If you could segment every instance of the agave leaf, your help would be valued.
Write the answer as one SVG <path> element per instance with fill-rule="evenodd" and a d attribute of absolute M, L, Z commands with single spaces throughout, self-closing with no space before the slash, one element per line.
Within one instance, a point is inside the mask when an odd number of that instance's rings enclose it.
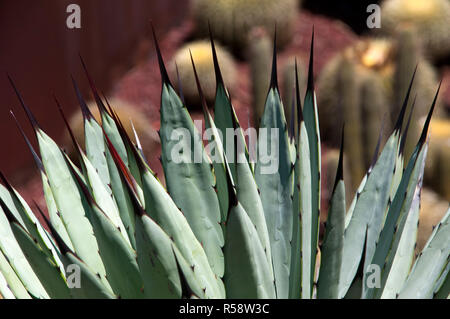
<path fill-rule="evenodd" d="M 293 216 L 292 205 L 293 165 L 291 158 L 287 128 L 284 111 L 277 84 L 276 44 L 274 46 L 271 81 L 260 125 L 260 133 L 258 139 L 258 160 L 255 166 L 255 179 L 260 190 L 260 195 L 264 210 L 270 240 L 276 291 L 277 298 L 283 299 L 288 298 L 289 290 L 289 275 L 291 259 L 291 248 Z"/>
<path fill-rule="evenodd" d="M 81 285 L 80 288 L 70 288 L 71 297 L 79 299 L 111 299 L 116 298 L 110 290 L 110 289 L 105 286 L 97 274 L 96 274 L 80 259 L 72 252 L 66 252 L 65 257 L 65 265 L 75 265 L 79 267 L 80 271 L 80 281 Z"/>
<path fill-rule="evenodd" d="M 236 201 L 231 206 L 227 223 L 227 240 L 225 246 L 225 260 L 226 264 L 225 283 L 228 298 L 275 298 L 275 292 L 271 266 L 268 262 L 254 225 L 240 204 Z"/>
<path fill-rule="evenodd" d="M 89 73 L 85 64 L 81 58 L 81 62 L 85 72 L 87 78 L 91 87 L 92 92 L 98 108 L 101 115 L 102 123 L 102 127 L 113 144 L 115 148 L 119 154 L 126 165 L 128 165 L 128 160 L 126 148 L 118 129 L 115 121 L 111 115 L 106 108 Z"/>
<path fill-rule="evenodd" d="M 83 167 L 85 179 L 89 188 L 89 194 L 85 196 L 89 199 L 92 193 L 93 199 L 95 202 L 106 216 L 121 233 L 124 239 L 130 244 L 130 242 L 124 226 L 120 217 L 117 206 L 112 197 L 110 192 L 108 192 L 106 184 L 105 186 L 96 170 L 82 150 L 76 140 L 68 122 L 61 107 L 58 103 L 60 113 L 65 123 L 72 140 L 74 147 L 77 151 L 79 159 Z M 84 184 L 81 180 L 79 184 L 81 188 Z M 75 171 L 73 176 L 77 176 Z"/>
<path fill-rule="evenodd" d="M 267 258 L 268 264 L 272 265 L 272 257 L 269 233 L 268 230 L 265 218 L 263 206 L 256 182 L 253 173 L 249 164 L 244 150 L 237 145 L 245 145 L 244 139 L 238 142 L 239 137 L 235 137 L 235 160 L 234 160 L 236 172 L 235 173 L 235 184 L 237 199 L 255 227 L 261 244 Z M 234 128 L 240 130 L 239 122 L 235 121 L 234 124 Z M 228 165 L 230 175 L 232 172 L 231 165 Z M 273 275 L 273 269 L 270 265 L 270 271 L 272 277 Z"/>
<path fill-rule="evenodd" d="M 236 181 L 236 163 L 229 159 L 234 158 L 234 154 L 228 154 L 232 149 L 226 149 L 227 145 L 232 145 L 227 132 L 232 129 L 234 130 L 233 137 L 237 135 L 238 140 L 245 149 L 246 158 L 248 159 L 248 151 L 245 142 L 244 136 L 234 109 L 231 102 L 229 94 L 224 83 L 219 65 L 216 51 L 212 35 L 210 32 L 210 38 L 212 50 L 213 60 L 216 78 L 216 92 L 214 108 L 214 121 L 217 128 L 222 134 L 221 139 L 231 172 L 234 181 Z"/>
<path fill-rule="evenodd" d="M 19 245 L 31 266 L 43 285 L 50 298 L 61 298 L 66 299 L 70 297 L 69 291 L 65 281 L 64 275 L 61 271 L 59 267 L 49 255 L 41 247 L 39 243 L 19 222 L 14 216 L 3 200 L 0 199 L 0 205 L 10 225 L 12 231 Z"/>
<path fill-rule="evenodd" d="M 49 297 L 25 256 L 18 243 L 14 235 L 4 212 L 0 205 L 0 238 L 3 238 L 0 242 L 0 250 L 12 268 L 19 278 L 23 285 L 30 295 L 36 298 L 47 298 Z M 4 203 L 3 199 L 1 203 Z"/>
<path fill-rule="evenodd" d="M 397 231 L 394 235 L 393 243 L 394 249 L 392 249 L 389 255 L 381 279 L 382 287 L 383 288 L 376 292 L 380 298 L 395 298 L 402 287 L 408 276 L 414 257 L 414 250 L 416 241 L 420 207 L 420 195 L 422 184 L 422 178 L 420 175 L 419 178 L 418 183 L 415 188 L 411 204 L 409 210 L 405 215 L 402 222 L 397 229 Z M 425 163 L 425 161 L 422 161 L 422 170 Z"/>
<path fill-rule="evenodd" d="M 8 298 L 12 299 L 16 298 L 21 299 L 30 299 L 31 297 L 24 286 L 12 267 L 0 249 L 0 276 L 2 276 L 4 280 L 4 283 L 0 284 L 0 292 L 4 298 L 8 299 Z M 9 293 L 13 294 L 11 297 Z"/>
<path fill-rule="evenodd" d="M 296 157 L 294 170 L 293 209 L 293 232 L 291 252 L 290 287 L 290 298 L 310 298 L 311 284 L 310 280 L 311 274 L 311 235 L 312 231 L 311 216 L 311 171 L 309 142 L 301 106 L 300 96 L 297 71 L 295 76 L 296 82 L 297 121 L 298 125 L 297 132 L 293 132 L 292 135 L 296 134 Z M 296 112 L 292 112 L 293 117 Z"/>
<path fill-rule="evenodd" d="M 316 96 L 314 91 L 313 68 L 314 29 L 313 32 L 311 42 L 307 89 L 304 102 L 303 112 L 304 120 L 309 142 L 310 154 L 311 184 L 311 229 L 312 229 L 310 242 L 311 246 L 311 252 L 310 289 L 312 294 L 313 285 L 315 273 L 317 246 L 318 248 L 319 222 L 321 189 L 320 191 L 321 179 L 321 147 Z"/>
<path fill-rule="evenodd" d="M 40 278 L 43 285 L 50 298 L 55 299 L 67 299 L 71 297 L 63 275 L 59 268 L 41 248 L 24 228 L 16 222 L 11 222 L 11 228 L 21 248 L 26 256 L 37 276 Z"/>
<path fill-rule="evenodd" d="M 204 115 L 206 132 L 205 130 L 205 137 L 212 140 L 205 149 L 207 149 L 211 157 L 216 179 L 215 187 L 220 207 L 221 215 L 221 224 L 224 228 L 224 222 L 226 221 L 229 208 L 228 197 L 228 191 L 226 173 L 224 148 L 222 142 L 224 138 L 220 135 L 209 111 L 206 102 L 200 83 L 193 58 L 191 53 L 191 58 L 196 82 L 200 97 Z M 224 131 L 220 132 L 223 134 Z"/>
<path fill-rule="evenodd" d="M 367 181 L 367 174 L 366 174 L 361 181 L 353 198 L 348 210 L 347 211 L 345 221 L 345 229 L 347 229 L 348 225 L 349 225 L 353 215 L 354 209 L 356 205 L 356 203 L 360 195 L 364 188 Z"/>
<path fill-rule="evenodd" d="M 35 131 L 37 137 L 43 165 L 48 178 L 58 211 L 65 226 L 68 234 L 77 254 L 85 261 L 94 272 L 99 273 L 106 284 L 105 273 L 104 267 L 98 253 L 98 246 L 90 223 L 88 219 L 89 213 L 87 210 L 87 204 L 82 197 L 69 167 L 72 163 L 68 164 L 63 153 L 57 145 L 39 126 L 36 120 L 30 110 L 25 104 L 17 90 L 16 91 L 17 95 Z"/>
<path fill-rule="evenodd" d="M 373 258 L 371 259 L 371 263 L 383 267 L 382 270 L 384 276 L 389 273 L 390 268 L 392 264 L 392 260 L 385 264 L 386 258 L 390 255 L 391 260 L 395 256 L 403 229 L 414 198 L 420 190 L 416 188 L 422 186 L 419 182 L 422 178 L 424 161 L 425 161 L 427 151 L 426 138 L 430 121 L 435 105 L 439 91 L 439 88 L 435 97 L 429 112 L 420 138 L 404 172 L 402 179 L 399 185 L 395 196 L 389 208 L 384 226 L 379 238 Z M 372 297 L 375 292 L 379 293 L 380 289 L 367 289 L 365 296 Z"/>
<path fill-rule="evenodd" d="M 398 297 L 399 298 L 433 298 L 433 289 L 442 272 L 446 269 L 450 252 L 450 244 L 448 240 L 450 233 L 450 208 L 441 221 L 435 228 L 427 243 L 415 263 L 407 280 Z"/>
<path fill-rule="evenodd" d="M 143 184 L 143 189 L 145 200 L 145 209 L 151 218 L 164 230 L 174 243 L 185 261 L 195 269 L 193 271 L 196 275 L 202 288 L 206 288 L 204 295 L 209 298 L 225 298 L 225 292 L 223 289 L 223 284 L 220 279 L 216 277 L 208 261 L 206 253 L 190 227 L 186 218 L 160 183 L 143 161 L 140 161 Z"/>
<path fill-rule="evenodd" d="M 85 144 L 86 153 L 87 157 L 92 164 L 99 176 L 105 186 L 110 184 L 111 182 L 109 171 L 106 159 L 106 149 L 102 129 L 93 116 L 86 103 L 74 79 L 72 77 L 72 81 L 83 116 L 84 122 Z M 111 188 L 107 187 L 106 189 L 111 195 L 112 191 Z"/>
<path fill-rule="evenodd" d="M 70 290 L 70 294 L 73 298 L 82 299 L 84 298 L 89 299 L 105 299 L 115 298 L 108 283 L 106 286 L 102 281 L 100 274 L 93 272 L 66 244 L 45 215 L 41 212 L 42 216 L 48 225 L 60 252 L 61 259 L 67 272 L 67 285 Z M 79 280 L 79 285 L 78 287 L 72 279 Z"/>
<path fill-rule="evenodd" d="M 41 160 L 37 154 L 25 133 L 22 128 L 20 124 L 17 120 L 13 112 L 11 110 L 11 114 L 15 121 L 19 130 L 25 141 L 34 159 L 36 165 L 40 173 L 42 182 L 43 188 L 44 197 L 46 202 L 51 222 L 57 231 L 63 239 L 67 245 L 73 249 L 72 243 L 71 243 L 65 227 L 58 213 L 56 205 L 49 183 L 47 175 L 45 173 L 44 167 Z M 19 194 L 16 195 L 20 198 Z M 47 237 L 51 240 L 50 236 Z"/>
<path fill-rule="evenodd" d="M 293 176 L 291 166 L 289 147 L 283 108 L 277 87 L 272 87 L 269 92 L 266 103 L 260 126 L 260 129 L 268 129 L 266 136 L 259 136 L 258 143 L 258 149 L 261 150 L 261 145 L 265 145 L 269 149 L 275 148 L 275 154 L 270 154 L 271 158 L 278 160 L 277 167 L 271 167 L 262 163 L 263 159 L 260 155 L 258 161 L 255 166 L 255 179 L 260 190 L 260 195 L 264 210 L 271 247 L 271 251 L 273 259 L 273 266 L 278 298 L 287 298 L 289 289 L 289 272 L 291 248 L 292 230 L 292 202 L 291 195 Z M 269 163 L 273 166 L 274 163 Z"/>
<path fill-rule="evenodd" d="M 341 269 L 344 240 L 345 220 L 346 207 L 345 200 L 345 186 L 343 178 L 343 166 L 344 134 L 342 131 L 342 139 L 338 167 L 335 184 L 330 204 L 326 226 L 326 230 L 321 249 L 321 261 L 317 292 L 317 298 L 335 299 L 339 297 L 339 278 Z"/>
<path fill-rule="evenodd" d="M 144 293 L 146 298 L 181 298 L 181 285 L 175 257 L 172 248 L 172 242 L 169 236 L 149 217 L 143 213 L 136 220 L 136 232 L 137 260 L 143 281 L 144 285 Z"/>
<path fill-rule="evenodd" d="M 180 275 L 182 290 L 183 290 L 182 295 L 183 297 L 196 298 L 194 299 L 203 298 L 209 298 L 206 288 L 200 288 L 203 286 L 201 277 L 201 273 L 195 271 L 195 267 L 191 266 L 186 260 L 183 255 L 178 249 L 176 245 L 172 243 L 173 252 L 176 258 L 178 269 Z"/>
<path fill-rule="evenodd" d="M 143 159 L 139 157 L 136 151 L 134 156 L 139 159 L 138 163 L 143 183 L 143 190 L 145 201 L 145 208 L 147 212 L 163 229 L 180 249 L 184 259 L 194 266 L 195 272 L 200 280 L 201 286 L 205 289 L 207 297 L 214 298 L 223 298 L 225 294 L 221 280 L 215 276 L 208 262 L 205 252 L 193 233 L 186 219 L 162 186 L 145 163 Z M 133 187 L 134 183 L 131 176 L 110 142 L 108 146 L 116 161 L 117 166 L 121 168 L 121 175 L 122 181 L 127 187 L 128 193 L 133 202 L 134 211 L 140 211 L 142 207 L 137 198 Z"/>
<path fill-rule="evenodd" d="M 103 262 L 108 280 L 115 294 L 122 298 L 142 298 L 143 294 L 141 290 L 143 286 L 136 260 L 136 254 L 120 230 L 100 208 L 91 196 L 87 188 L 80 179 L 77 179 L 78 185 L 90 206 L 90 218 L 99 248 L 99 253 Z M 72 172 L 75 177 L 78 177 L 76 173 Z M 107 142 L 111 143 L 109 138 Z"/>
<path fill-rule="evenodd" d="M 168 191 L 176 204 L 184 214 L 197 239 L 202 243 L 212 269 L 217 276 L 222 277 L 224 272 L 224 262 L 222 250 L 224 243 L 223 233 L 219 224 L 221 220 L 221 213 L 218 199 L 213 187 L 214 183 L 214 177 L 203 144 L 187 110 L 173 88 L 168 78 L 157 43 L 155 38 L 162 79 L 161 116 L 161 127 L 160 132 L 162 151 L 162 162 Z"/>
<path fill-rule="evenodd" d="M 386 211 L 389 204 L 389 197 L 393 183 L 394 173 L 398 159 L 398 155 L 400 139 L 400 132 L 409 96 L 408 90 L 405 101 L 392 134 L 386 143 L 378 159 L 377 156 L 381 141 L 382 127 L 371 165 L 363 183 L 363 189 L 357 193 L 356 200 L 346 217 L 347 224 L 345 232 L 343 262 L 341 270 L 340 285 L 340 298 L 345 295 L 356 273 L 363 248 L 362 242 L 366 225 L 368 226 L 367 233 L 367 243 L 364 266 L 366 270 L 375 253 L 378 238 L 383 225 Z M 363 282 L 365 282 L 366 272 L 363 275 Z"/>

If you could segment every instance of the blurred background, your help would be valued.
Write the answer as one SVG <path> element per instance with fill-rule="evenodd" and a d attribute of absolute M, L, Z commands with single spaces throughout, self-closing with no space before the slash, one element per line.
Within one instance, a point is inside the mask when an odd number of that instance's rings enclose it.
<path fill-rule="evenodd" d="M 262 113 L 269 82 L 275 23 L 277 28 L 278 76 L 287 118 L 290 123 L 296 59 L 301 86 L 304 93 L 312 27 L 315 33 L 314 58 L 314 73 L 323 146 L 322 162 L 323 221 L 325 220 L 329 194 L 334 182 L 342 123 L 346 123 L 345 168 L 348 203 L 370 163 L 383 121 L 383 143 L 391 131 L 416 65 L 418 67 L 408 115 L 415 101 L 405 154 L 407 159 L 418 138 L 423 119 L 431 104 L 440 80 L 442 85 L 430 134 L 430 145 L 425 175 L 419 235 L 426 236 L 447 208 L 450 198 L 450 0 L 386 0 L 382 1 L 272 0 L 70 0 L 2 0 L 0 5 L 0 93 L 2 104 L 0 108 L 0 167 L 27 200 L 43 201 L 40 181 L 30 153 L 8 111 L 13 109 L 29 137 L 34 137 L 5 74 L 10 75 L 45 131 L 65 147 L 68 153 L 73 152 L 52 95 L 59 99 L 79 140 L 83 140 L 82 116 L 79 111 L 70 76 L 75 78 L 86 100 L 91 101 L 91 93 L 79 59 L 81 54 L 98 87 L 106 96 L 126 124 L 131 119 L 141 139 L 153 169 L 162 177 L 162 170 L 158 159 L 160 150 L 158 137 L 161 82 L 151 35 L 150 20 L 154 26 L 172 82 L 177 86 L 181 84 L 188 108 L 195 119 L 202 117 L 189 55 L 191 49 L 208 103 L 212 106 L 215 89 L 215 81 L 208 35 L 208 21 L 213 31 L 223 74 L 242 127 L 257 126 Z M 76 22 L 74 12 L 66 9 L 72 4 L 79 5 L 80 28 L 69 28 L 66 22 Z M 178 68 L 179 82 L 176 74 L 175 61 Z M 423 244 L 419 237 L 418 251 Z"/>

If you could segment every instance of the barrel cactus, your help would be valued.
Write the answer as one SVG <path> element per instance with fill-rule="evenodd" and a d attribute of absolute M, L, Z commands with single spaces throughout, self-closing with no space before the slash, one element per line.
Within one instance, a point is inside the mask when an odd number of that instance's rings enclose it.
<path fill-rule="evenodd" d="M 437 82 L 435 72 L 431 65 L 421 57 L 414 43 L 410 42 L 410 34 L 403 34 L 397 42 L 383 38 L 370 38 L 361 40 L 339 53 L 326 64 L 320 75 L 318 85 L 320 110 L 319 115 L 324 141 L 334 147 L 339 147 L 339 135 L 341 122 L 346 121 L 346 135 L 354 139 L 354 143 L 346 146 L 351 170 L 351 175 L 354 182 L 360 180 L 371 161 L 372 151 L 377 143 L 378 131 L 383 119 L 387 130 L 393 126 L 393 120 L 401 108 L 403 97 L 408 88 L 410 78 L 418 63 L 418 69 L 412 90 L 416 100 L 414 117 L 420 117 L 426 114 L 428 101 L 432 99 Z M 413 121 L 410 137 L 406 142 L 406 155 L 410 157 L 420 133 L 416 128 L 416 121 Z M 412 109 L 412 98 L 407 108 L 407 113 Z"/>
<path fill-rule="evenodd" d="M 83 101 L 86 151 L 81 148 L 73 137 L 81 165 L 75 165 L 50 137 L 44 132 L 18 93 L 20 101 L 36 133 L 40 152 L 35 151 L 24 134 L 40 172 L 49 215 L 48 230 L 38 221 L 35 214 L 47 219 L 37 206 L 29 206 L 1 173 L 0 202 L 0 292 L 7 298 L 305 298 L 343 298 L 351 295 L 364 298 L 404 297 L 427 298 L 448 296 L 447 278 L 450 228 L 448 210 L 412 267 L 423 170 L 427 149 L 427 131 L 436 100 L 432 104 L 420 138 L 411 158 L 404 161 L 402 145 L 407 131 L 403 127 L 406 105 L 401 111 L 391 135 L 379 154 L 380 144 L 376 149 L 372 164 L 350 206 L 346 210 L 343 165 L 343 139 L 341 140 L 340 157 L 330 203 L 324 238 L 319 247 L 320 175 L 321 151 L 316 102 L 312 77 L 313 57 L 312 44 L 307 89 L 302 108 L 297 77 L 294 114 L 298 117 L 298 126 L 287 128 L 277 83 L 276 58 L 274 53 L 271 80 L 260 127 L 270 132 L 260 131 L 257 160 L 252 160 L 252 148 L 245 147 L 245 140 L 222 79 L 217 58 L 212 45 L 214 65 L 218 81 L 213 118 L 206 104 L 199 79 L 196 78 L 211 143 L 205 147 L 186 108 L 171 84 L 160 50 L 156 45 L 162 79 L 160 136 L 166 188 L 161 184 L 147 163 L 139 143 L 133 143 L 113 107 L 106 106 L 89 78 L 102 118 L 101 126 L 85 107 Z M 380 286 L 373 287 L 365 271 L 369 265 L 379 267 Z M 268 146 L 273 151 L 268 154 L 260 150 Z"/>
<path fill-rule="evenodd" d="M 392 35 L 405 28 L 413 29 L 417 37 L 421 39 L 424 48 L 428 56 L 433 59 L 442 59 L 450 56 L 450 33 L 449 29 L 450 19 L 450 2 L 447 0 L 387 0 L 382 2 L 382 23 L 380 31 Z"/>
<path fill-rule="evenodd" d="M 192 12 L 196 23 L 197 33 L 201 36 L 208 35 L 208 23 L 210 23 L 215 33 L 216 38 L 226 45 L 235 49 L 236 53 L 241 54 L 242 49 L 246 47 L 249 39 L 249 33 L 253 27 L 262 27 L 272 34 L 275 24 L 278 30 L 278 37 L 277 44 L 281 46 L 289 42 L 293 34 L 293 26 L 297 13 L 299 0 L 281 0 L 277 1 L 267 0 L 194 0 L 192 3 Z"/>

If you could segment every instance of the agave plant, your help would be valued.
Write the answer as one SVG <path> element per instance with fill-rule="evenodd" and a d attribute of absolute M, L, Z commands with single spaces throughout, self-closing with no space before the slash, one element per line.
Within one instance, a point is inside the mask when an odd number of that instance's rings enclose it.
<path fill-rule="evenodd" d="M 222 78 L 212 37 L 211 46 L 216 75 L 217 87 L 213 118 L 208 108 L 197 77 L 198 90 L 202 100 L 206 126 L 210 129 L 219 161 L 212 161 L 212 150 L 206 149 L 182 100 L 171 84 L 156 39 L 155 44 L 162 78 L 160 139 L 166 186 L 162 184 L 147 163 L 137 136 L 135 144 L 128 135 L 114 110 L 98 93 L 90 76 L 86 73 L 101 114 L 101 125 L 91 115 L 75 82 L 74 86 L 84 115 L 85 135 L 85 151 L 72 139 L 79 156 L 77 164 L 44 132 L 16 89 L 20 101 L 36 133 L 40 153 L 34 151 L 27 137 L 23 134 L 40 171 L 49 219 L 36 207 L 34 212 L 1 173 L 0 198 L 0 293 L 7 298 L 345 298 L 449 297 L 449 211 L 435 229 L 425 248 L 413 264 L 423 171 L 427 150 L 426 136 L 437 95 L 434 100 L 415 150 L 405 163 L 403 148 L 411 116 L 402 130 L 409 90 L 393 132 L 379 155 L 380 141 L 371 164 L 350 206 L 346 210 L 342 147 L 324 237 L 319 247 L 320 176 L 321 153 L 316 100 L 313 81 L 313 40 L 311 46 L 307 91 L 302 108 L 296 75 L 296 97 L 291 105 L 298 122 L 291 121 L 288 129 L 277 84 L 276 53 L 274 49 L 271 82 L 260 127 L 275 130 L 275 135 L 259 135 L 258 145 L 276 146 L 277 166 L 274 172 L 265 173 L 263 161 L 250 162 L 248 149 L 235 147 L 233 153 L 225 148 L 231 137 L 218 134 L 232 128 L 235 145 L 245 140 Z M 173 140 L 172 133 L 179 128 L 190 133 L 188 139 Z M 184 161 L 175 161 L 171 155 L 175 151 Z M 46 228 L 35 217 L 40 215 L 46 220 Z M 194 152 L 177 151 L 181 144 Z M 75 274 L 79 275 L 78 285 L 74 282 Z M 193 161 L 191 156 L 198 156 L 201 161 Z"/>

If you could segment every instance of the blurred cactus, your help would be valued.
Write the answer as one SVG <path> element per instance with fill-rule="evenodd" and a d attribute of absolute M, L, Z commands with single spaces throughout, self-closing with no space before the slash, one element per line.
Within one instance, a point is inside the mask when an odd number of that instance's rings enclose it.
<path fill-rule="evenodd" d="M 192 10 L 196 25 L 197 32 L 200 36 L 204 36 L 208 34 L 208 23 L 210 23 L 216 38 L 224 44 L 234 48 L 239 55 L 242 49 L 246 47 L 249 33 L 253 27 L 258 26 L 264 27 L 272 35 L 276 24 L 277 32 L 277 45 L 282 46 L 291 40 L 293 33 L 293 26 L 297 13 L 299 0 L 280 0 L 276 1 L 270 0 L 192 0 Z"/>
<path fill-rule="evenodd" d="M 283 91 L 282 89 L 283 97 L 283 101 L 284 111 L 287 123 L 291 123 L 291 116 L 293 99 L 295 96 L 294 92 L 295 82 L 295 64 L 297 60 L 297 73 L 299 81 L 301 96 L 305 96 L 304 95 L 306 88 L 306 68 L 299 58 L 293 56 L 288 58 L 283 68 L 282 75 L 283 73 Z M 297 119 L 298 118 L 294 117 L 294 127 L 297 127 Z"/>
<path fill-rule="evenodd" d="M 412 90 L 412 94 L 417 96 L 414 115 L 415 117 L 424 115 L 433 98 L 432 90 L 436 90 L 437 84 L 436 77 L 433 69 L 420 55 L 408 34 L 402 34 L 397 44 L 387 39 L 365 39 L 358 42 L 333 58 L 324 68 L 318 81 L 319 115 L 322 132 L 325 142 L 334 147 L 339 145 L 339 134 L 342 123 L 346 123 L 345 137 L 353 139 L 354 143 L 346 145 L 346 152 L 349 157 L 352 180 L 359 182 L 370 162 L 379 134 L 383 117 L 386 117 L 384 131 L 385 135 L 392 126 L 391 117 L 398 112 L 407 90 L 405 83 L 409 83 L 415 67 L 419 62 L 418 72 Z M 418 136 L 410 133 L 405 150 L 406 157 L 410 155 L 411 141 L 416 141 Z"/>
<path fill-rule="evenodd" d="M 430 189 L 423 188 L 421 192 L 421 206 L 419 218 L 419 223 L 417 237 L 417 244 L 415 250 L 416 255 L 421 252 L 432 232 L 435 227 L 441 219 L 445 214 L 449 207 L 449 202 L 441 197 Z"/>
<path fill-rule="evenodd" d="M 267 93 L 268 92 L 270 79 L 268 75 L 271 69 L 271 63 L 273 51 L 273 44 L 271 39 L 263 28 L 256 28 L 252 30 L 251 37 L 248 48 L 248 56 L 250 67 L 253 101 L 252 99 L 254 122 L 255 126 L 258 127 L 264 110 Z"/>
<path fill-rule="evenodd" d="M 450 201 L 450 183 L 449 185 L 450 177 L 450 120 L 435 119 L 431 123 L 431 134 L 432 138 L 429 143 L 428 160 L 425 167 L 425 176 L 424 176 L 426 184 L 448 201 Z"/>
<path fill-rule="evenodd" d="M 136 106 L 119 99 L 112 99 L 110 102 L 122 123 L 128 135 L 135 141 L 133 128 L 133 126 L 137 134 L 143 147 L 148 153 L 146 154 L 148 158 L 154 157 L 159 147 L 159 138 L 156 130 L 152 129 L 145 113 L 137 108 Z M 74 135 L 77 141 L 83 146 L 85 145 L 84 120 L 81 110 L 78 110 L 69 118 L 69 123 L 73 130 Z M 63 145 L 64 144 L 67 152 L 71 158 L 76 159 L 77 157 L 72 141 L 68 133 L 65 133 Z M 88 106 L 95 119 L 100 123 L 101 121 L 101 116 L 94 100 L 88 103 Z"/>
<path fill-rule="evenodd" d="M 447 0 L 385 0 L 382 5 L 382 26 L 380 31 L 392 35 L 406 27 L 413 29 L 416 34 L 421 40 L 427 55 L 433 59 L 441 59 L 450 55 L 450 2 Z"/>
<path fill-rule="evenodd" d="M 191 61 L 190 51 L 195 63 L 204 95 L 208 103 L 213 103 L 216 91 L 216 80 L 210 43 L 211 42 L 204 40 L 187 43 L 176 52 L 172 60 L 170 67 L 170 72 L 175 83 L 178 85 L 176 68 L 178 67 L 178 72 L 184 97 L 188 106 L 201 108 L 201 102 L 199 96 Z M 230 91 L 232 91 L 236 78 L 236 69 L 235 62 L 231 54 L 220 45 L 216 44 L 216 51 L 220 65 L 223 66 L 222 75 L 225 82 Z"/>

